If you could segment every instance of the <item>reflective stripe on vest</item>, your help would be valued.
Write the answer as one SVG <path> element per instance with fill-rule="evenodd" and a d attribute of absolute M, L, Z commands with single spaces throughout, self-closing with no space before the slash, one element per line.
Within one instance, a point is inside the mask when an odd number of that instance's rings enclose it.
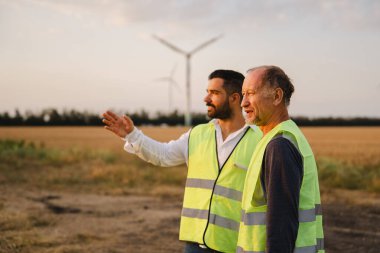
<path fill-rule="evenodd" d="M 208 210 L 203 210 L 187 208 L 183 208 L 182 212 L 182 216 L 186 217 L 202 219 L 209 220 L 210 223 L 216 225 L 232 230 L 238 231 L 239 227 L 239 222 L 211 213 L 209 219 L 209 214 Z"/>
<path fill-rule="evenodd" d="M 299 226 L 294 253 L 320 253 L 324 252 L 322 220 L 322 211 L 320 203 L 320 196 L 317 170 L 314 157 L 310 147 L 302 133 L 292 120 L 288 120 L 278 125 L 263 137 L 257 146 L 248 169 L 245 184 L 242 200 L 242 212 L 239 233 L 237 252 L 249 252 L 254 253 L 261 252 L 265 252 L 266 244 L 266 213 L 267 209 L 266 200 L 263 194 L 259 178 L 266 146 L 276 136 L 280 134 L 292 142 L 299 151 L 303 159 L 303 179 L 300 191 L 299 208 Z"/>
<path fill-rule="evenodd" d="M 266 225 L 266 212 L 256 212 L 246 213 L 244 210 L 242 213 L 242 222 L 246 225 Z M 299 210 L 299 222 L 312 222 L 316 220 L 316 216 L 322 214 L 321 211 L 321 206 L 322 205 L 319 204 L 315 205 L 315 208 L 306 210 Z"/>
<path fill-rule="evenodd" d="M 226 197 L 227 198 L 239 201 L 241 201 L 242 196 L 242 192 L 237 190 L 232 189 L 218 185 L 215 185 L 215 189 L 214 186 L 215 181 L 213 180 L 208 180 L 200 179 L 188 178 L 186 182 L 186 187 L 197 188 L 209 189 L 213 189 L 214 187 L 214 194 Z"/>
<path fill-rule="evenodd" d="M 216 136 L 214 123 L 200 125 L 192 129 L 189 139 L 189 154 L 188 171 L 181 217 L 180 234 L 180 240 L 189 241 L 205 245 L 210 248 L 218 251 L 227 252 L 235 252 L 237 243 L 237 239 L 241 216 L 241 203 L 244 180 L 253 151 L 262 134 L 259 129 L 247 128 L 245 133 L 233 150 L 223 166 L 219 168 L 216 145 Z"/>
<path fill-rule="evenodd" d="M 324 240 L 323 238 L 321 239 L 317 239 L 317 244 L 315 245 L 303 247 L 299 247 L 294 249 L 293 253 L 316 253 L 316 252 L 324 250 Z M 236 253 L 265 253 L 265 251 L 246 251 L 242 248 L 241 247 L 237 247 Z"/>

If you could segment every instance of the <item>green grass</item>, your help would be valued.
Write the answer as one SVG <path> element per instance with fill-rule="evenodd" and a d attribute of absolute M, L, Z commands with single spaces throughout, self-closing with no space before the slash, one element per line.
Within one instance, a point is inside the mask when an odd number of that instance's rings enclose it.
<path fill-rule="evenodd" d="M 380 164 L 376 165 L 370 165 L 364 166 L 348 164 L 342 161 L 335 160 L 330 158 L 321 158 L 317 160 L 319 175 L 319 179 L 322 185 L 327 187 L 334 188 L 338 188 L 354 190 L 364 190 L 374 192 L 380 192 Z"/>
<path fill-rule="evenodd" d="M 54 149 L 45 147 L 44 143 L 37 144 L 33 142 L 27 142 L 23 140 L 6 140 L 0 140 L 0 161 L 7 163 L 11 163 L 23 165 L 22 161 L 26 162 L 26 161 L 40 164 L 60 166 L 59 165 L 71 164 L 93 160 L 98 161 L 100 160 L 106 164 L 113 164 L 116 160 L 116 155 L 106 150 L 99 150 L 81 149 L 74 147 L 70 149 Z"/>
<path fill-rule="evenodd" d="M 183 187 L 186 175 L 186 168 L 182 166 L 170 168 L 159 168 L 143 161 L 136 157 L 125 153 L 114 153 L 108 150 L 94 149 L 93 150 L 74 147 L 69 149 L 64 149 L 48 148 L 42 143 L 37 144 L 30 142 L 11 140 L 0 140 L 0 183 L 13 184 L 21 184 L 25 186 L 54 190 L 62 190 L 92 192 L 120 193 L 135 192 L 149 193 L 162 186 L 178 186 Z"/>
<path fill-rule="evenodd" d="M 73 147 L 69 149 L 58 149 L 48 148 L 42 143 L 11 140 L 0 140 L 0 183 L 21 184 L 39 188 L 57 190 L 67 190 L 89 192 L 121 193 L 136 192 L 149 193 L 162 187 L 172 187 L 183 188 L 187 171 L 185 166 L 169 168 L 159 168 L 143 161 L 136 157 L 125 153 L 114 153 L 108 150 L 94 149 L 88 149 Z M 319 174 L 319 179 L 323 187 L 338 188 L 376 192 L 380 192 L 380 165 L 353 165 L 327 157 L 322 157 L 317 159 Z"/>

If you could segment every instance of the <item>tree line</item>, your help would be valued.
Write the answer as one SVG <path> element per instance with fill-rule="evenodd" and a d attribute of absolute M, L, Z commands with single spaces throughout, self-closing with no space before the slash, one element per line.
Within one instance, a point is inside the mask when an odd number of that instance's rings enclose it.
<path fill-rule="evenodd" d="M 83 112 L 73 109 L 60 112 L 56 109 L 46 109 L 39 112 L 32 112 L 28 111 L 22 114 L 18 109 L 12 114 L 5 112 L 0 113 L 0 126 L 98 126 L 103 125 L 101 115 L 85 111 Z M 323 117 L 313 118 L 300 116 L 302 117 L 291 117 L 299 126 L 380 126 L 380 118 L 358 117 L 347 118 L 341 117 Z M 140 111 L 131 113 L 127 112 L 124 113 L 130 116 L 136 125 L 168 125 L 170 126 L 183 125 L 184 121 L 184 114 L 175 110 L 169 113 L 158 112 L 150 115 L 145 109 Z M 193 125 L 204 123 L 209 121 L 209 120 L 204 113 L 193 113 L 192 116 Z"/>

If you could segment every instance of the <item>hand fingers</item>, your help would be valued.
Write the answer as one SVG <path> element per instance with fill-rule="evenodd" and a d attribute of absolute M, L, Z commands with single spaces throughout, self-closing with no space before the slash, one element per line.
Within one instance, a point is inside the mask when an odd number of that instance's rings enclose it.
<path fill-rule="evenodd" d="M 127 122 L 129 124 L 133 125 L 133 121 L 132 120 L 129 116 L 125 115 L 123 115 L 123 117 Z"/>
<path fill-rule="evenodd" d="M 110 116 L 108 112 L 105 113 L 104 112 L 102 116 L 107 120 L 112 122 L 113 120 L 114 122 L 114 118 Z"/>
<path fill-rule="evenodd" d="M 108 126 L 104 126 L 105 129 L 110 131 L 113 132 L 111 128 Z"/>
<path fill-rule="evenodd" d="M 106 119 L 104 119 L 101 121 L 107 125 L 107 126 L 111 126 L 112 122 Z"/>
<path fill-rule="evenodd" d="M 108 126 L 104 126 L 105 129 L 113 133 L 118 135 L 115 129 L 111 127 Z"/>
<path fill-rule="evenodd" d="M 119 119 L 119 117 L 117 115 L 110 111 L 107 111 L 107 114 L 111 116 L 110 117 L 114 118 L 113 119 L 114 121 L 115 119 L 115 121 Z"/>

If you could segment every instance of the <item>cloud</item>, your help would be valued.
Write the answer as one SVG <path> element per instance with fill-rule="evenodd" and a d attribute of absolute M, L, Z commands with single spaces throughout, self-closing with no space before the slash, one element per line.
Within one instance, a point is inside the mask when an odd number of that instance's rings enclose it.
<path fill-rule="evenodd" d="M 73 17 L 84 22 L 89 17 L 100 19 L 104 24 L 114 26 L 126 26 L 138 24 L 150 25 L 154 28 L 172 34 L 178 33 L 182 35 L 195 32 L 202 32 L 205 27 L 214 29 L 218 33 L 225 29 L 266 27 L 296 25 L 308 20 L 312 20 L 324 28 L 351 30 L 373 30 L 378 31 L 380 27 L 380 2 L 376 0 L 323 0 L 319 1 L 309 0 L 292 0 L 278 1 L 274 0 L 262 1 L 238 0 L 166 0 L 162 1 L 150 0 L 68 0 L 64 1 L 58 0 L 18 0 L 19 4 L 32 3 L 43 8 L 47 8 L 59 13 Z M 7 4 L 7 1 L 0 0 L 0 3 Z M 14 5 L 14 1 L 10 1 Z"/>
<path fill-rule="evenodd" d="M 120 0 L 68 0 L 64 1 L 58 0 L 29 0 L 34 4 L 67 15 L 80 19 L 88 15 L 93 15 L 103 18 L 108 23 L 118 25 L 126 25 L 130 23 L 151 22 L 157 22 L 177 21 L 183 19 L 191 19 L 204 18 L 209 14 L 206 10 L 216 5 L 217 1 L 215 0 L 206 1 L 196 0 L 183 1 L 171 0 L 162 1 L 148 0 L 132 0 L 128 1 Z M 202 5 L 204 8 L 198 8 Z"/>
<path fill-rule="evenodd" d="M 336 1 L 326 0 L 321 2 L 320 6 L 320 10 L 321 16 L 329 20 L 330 25 L 338 28 L 342 28 L 355 30 L 370 29 L 379 30 L 380 26 L 380 2 L 375 0 L 354 1 L 340 0 Z"/>

